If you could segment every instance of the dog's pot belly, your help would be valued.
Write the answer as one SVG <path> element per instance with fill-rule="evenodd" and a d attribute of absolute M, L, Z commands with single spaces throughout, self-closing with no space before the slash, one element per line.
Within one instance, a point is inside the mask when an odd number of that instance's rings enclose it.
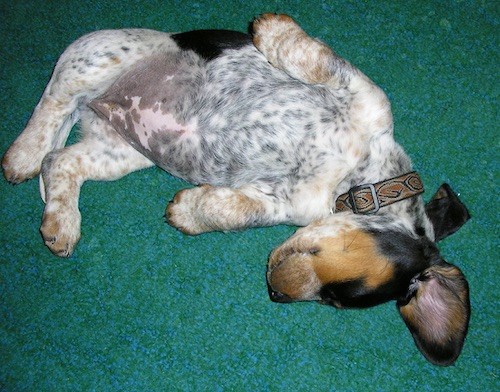
<path fill-rule="evenodd" d="M 344 130 L 337 125 L 348 121 L 349 93 L 345 90 L 330 91 L 327 87 L 305 84 L 272 67 L 252 45 L 226 51 L 216 59 L 206 60 L 191 51 L 166 52 L 147 58 L 119 78 L 104 95 L 90 103 L 91 107 L 111 122 L 115 129 L 135 148 L 165 170 L 190 182 L 229 186 L 233 187 L 256 182 L 277 183 L 300 173 L 301 177 L 313 176 L 315 168 L 309 167 L 310 157 L 314 155 L 316 168 L 332 157 L 338 149 L 335 140 L 335 134 Z"/>

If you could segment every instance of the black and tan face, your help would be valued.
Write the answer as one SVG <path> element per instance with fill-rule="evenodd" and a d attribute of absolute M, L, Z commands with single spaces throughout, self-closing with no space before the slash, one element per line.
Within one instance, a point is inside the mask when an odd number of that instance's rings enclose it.
<path fill-rule="evenodd" d="M 268 271 L 268 282 L 271 299 L 277 302 L 308 301 L 318 301 L 338 307 L 366 307 L 376 305 L 405 295 L 409 282 L 415 275 L 429 266 L 434 252 L 434 256 L 437 251 L 427 239 L 414 239 L 407 235 L 393 231 L 383 232 L 363 229 L 354 224 L 335 216 L 322 222 L 318 222 L 298 231 L 295 235 L 274 251 L 270 257 Z"/>
<path fill-rule="evenodd" d="M 317 301 L 340 308 L 347 307 L 361 308 L 375 305 L 391 300 L 396 300 L 399 313 L 410 330 L 417 346 L 427 359 L 437 365 L 450 365 L 456 360 L 462 348 L 467 331 L 470 315 L 469 290 L 467 282 L 460 269 L 442 259 L 435 243 L 417 229 L 412 232 L 400 228 L 383 229 L 383 224 L 375 225 L 363 224 L 363 219 L 373 222 L 377 217 L 361 217 L 340 213 L 298 230 L 289 240 L 272 252 L 268 265 L 267 280 L 271 299 L 276 302 Z M 442 188 L 430 202 L 426 211 L 437 238 L 444 238 L 458 229 L 468 218 L 467 209 L 458 210 L 443 199 Z M 449 212 L 453 213 L 454 224 L 442 224 L 442 219 L 446 220 Z M 448 210 L 444 214 L 442 208 L 436 208 L 436 203 L 445 205 Z M 442 218 L 437 218 L 436 210 Z"/>

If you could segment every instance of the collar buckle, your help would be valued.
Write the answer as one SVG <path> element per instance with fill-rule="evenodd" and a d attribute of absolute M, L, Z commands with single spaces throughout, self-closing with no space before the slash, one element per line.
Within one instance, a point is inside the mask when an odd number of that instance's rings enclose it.
<path fill-rule="evenodd" d="M 372 184 L 365 184 L 353 187 L 347 192 L 339 196 L 335 203 L 335 212 L 352 211 L 356 214 L 372 214 L 378 212 L 380 208 L 418 195 L 424 192 L 424 188 L 421 180 L 419 176 L 416 172 L 410 172 L 399 176 Z"/>
<path fill-rule="evenodd" d="M 352 209 L 355 214 L 372 214 L 377 212 L 380 208 L 380 204 L 378 198 L 377 192 L 373 184 L 363 184 L 361 185 L 352 187 L 348 192 L 349 201 Z M 369 188 L 372 200 L 370 200 L 360 192 L 364 190 Z M 359 207 L 357 201 L 359 200 L 363 201 L 363 205 Z"/>

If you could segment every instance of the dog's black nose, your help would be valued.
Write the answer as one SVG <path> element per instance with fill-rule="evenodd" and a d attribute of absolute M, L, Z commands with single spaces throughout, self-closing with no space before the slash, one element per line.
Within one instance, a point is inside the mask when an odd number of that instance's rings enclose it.
<path fill-rule="evenodd" d="M 289 303 L 294 301 L 288 296 L 287 295 L 277 291 L 274 291 L 272 288 L 268 286 L 269 296 L 271 300 L 271 301 L 279 303 Z"/>

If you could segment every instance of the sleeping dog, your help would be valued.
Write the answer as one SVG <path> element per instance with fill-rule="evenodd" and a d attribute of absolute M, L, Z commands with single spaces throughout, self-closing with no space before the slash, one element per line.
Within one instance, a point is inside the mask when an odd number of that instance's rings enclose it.
<path fill-rule="evenodd" d="M 434 364 L 450 365 L 458 358 L 467 332 L 470 312 L 468 283 L 459 268 L 443 260 L 435 243 L 458 229 L 469 217 L 466 209 L 447 185 L 443 185 L 427 205 L 422 200 L 423 185 L 404 150 L 393 140 L 393 121 L 389 102 L 383 91 L 357 69 L 321 42 L 308 36 L 289 16 L 266 14 L 253 21 L 251 35 L 219 29 L 173 34 L 137 29 L 95 32 L 78 39 L 63 52 L 41 99 L 25 129 L 4 155 L 2 165 L 6 179 L 16 184 L 40 174 L 41 195 L 46 203 L 41 228 L 43 239 L 53 254 L 68 257 L 80 238 L 79 190 L 84 180 L 114 180 L 133 171 L 155 165 L 198 186 L 178 192 L 166 209 L 167 222 L 185 233 L 193 235 L 215 230 L 226 231 L 285 223 L 304 227 L 270 254 L 267 276 L 270 297 L 275 302 L 316 301 L 338 307 L 367 307 L 394 300 L 420 351 Z M 80 119 L 82 138 L 77 144 L 64 147 L 71 128 Z"/>

